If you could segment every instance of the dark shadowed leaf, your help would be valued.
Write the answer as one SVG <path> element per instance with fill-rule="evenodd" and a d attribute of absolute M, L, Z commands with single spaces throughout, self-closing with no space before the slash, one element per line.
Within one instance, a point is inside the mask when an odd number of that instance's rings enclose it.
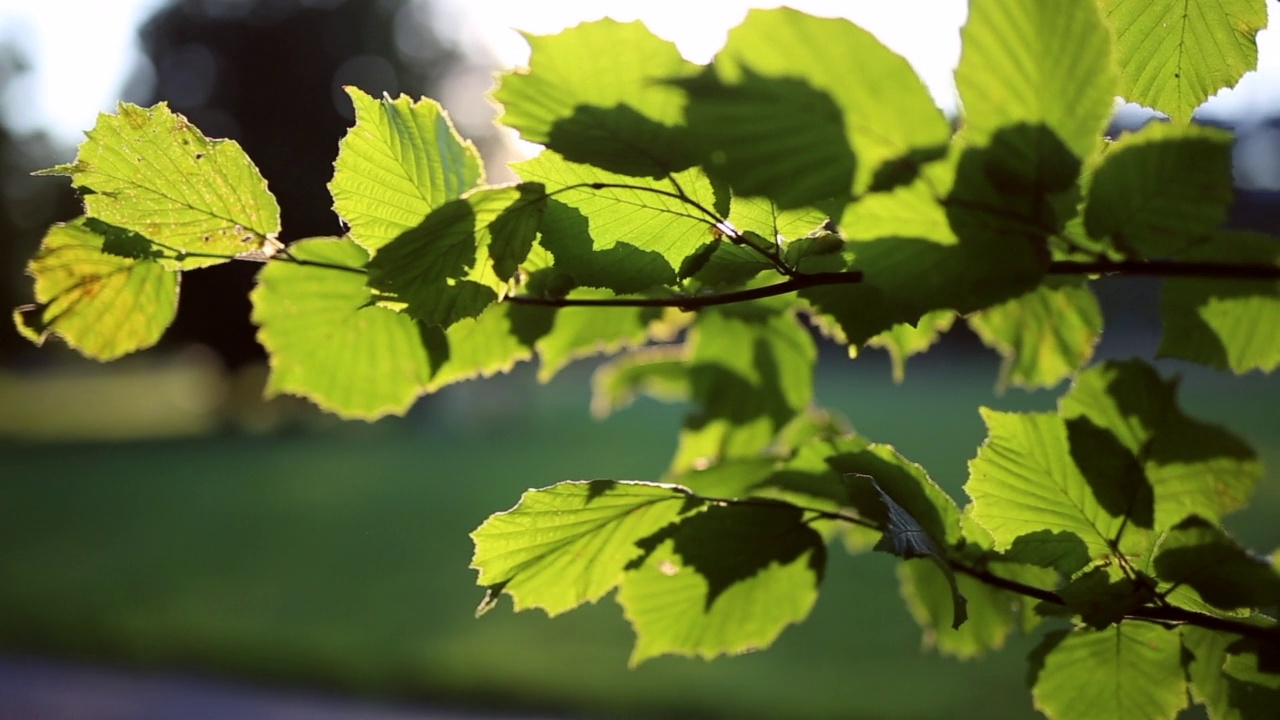
<path fill-rule="evenodd" d="M 1170 257 L 1218 228 L 1226 218 L 1233 197 L 1231 163 L 1231 133 L 1217 128 L 1151 123 L 1140 130 L 1126 135 L 1109 148 L 1093 176 L 1083 221 L 1090 237 L 1112 240 L 1116 245 L 1148 258 Z"/>
<path fill-rule="evenodd" d="M 377 252 L 369 264 L 369 286 L 405 304 L 405 312 L 428 325 L 448 326 L 462 319 L 475 316 L 506 293 L 507 284 L 530 251 L 548 202 L 543 187 L 535 182 L 512 186 L 480 188 L 436 208 L 418 225 L 406 231 Z"/>

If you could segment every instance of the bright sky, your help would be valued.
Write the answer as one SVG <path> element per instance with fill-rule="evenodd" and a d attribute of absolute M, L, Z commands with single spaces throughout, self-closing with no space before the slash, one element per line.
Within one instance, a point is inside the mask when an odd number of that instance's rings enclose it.
<path fill-rule="evenodd" d="M 139 59 L 133 29 L 164 0 L 0 0 L 0 41 L 16 42 L 36 67 L 35 72 L 11 86 L 7 99 L 17 123 L 27 129 L 45 126 L 57 139 L 70 145 L 79 141 L 82 131 L 92 126 L 97 112 L 113 107 L 123 84 Z M 538 2 L 527 0 L 437 0 L 441 19 L 455 29 L 470 25 L 470 32 L 488 44 L 506 67 L 524 63 L 528 48 L 512 27 L 543 34 L 607 15 L 620 20 L 642 19 L 655 33 L 676 42 L 689 59 L 707 61 L 724 41 L 726 31 L 742 20 L 748 7 L 775 4 L 745 0 L 562 0 Z M 966 0 L 789 0 L 788 5 L 818 15 L 848 17 L 870 31 L 911 62 L 943 108 L 955 107 L 951 74 L 960 52 L 958 30 L 966 15 Z M 1246 117 L 1280 110 L 1280 38 L 1270 29 L 1259 35 L 1260 71 L 1247 76 L 1237 88 L 1211 100 L 1215 114 Z"/>

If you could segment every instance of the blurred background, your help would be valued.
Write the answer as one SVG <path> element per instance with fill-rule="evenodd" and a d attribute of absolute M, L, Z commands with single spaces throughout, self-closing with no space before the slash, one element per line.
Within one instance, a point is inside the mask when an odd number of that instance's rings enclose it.
<path fill-rule="evenodd" d="M 290 399 L 260 400 L 266 366 L 248 321 L 253 265 L 233 263 L 184 276 L 179 316 L 159 348 L 105 366 L 83 360 L 55 342 L 37 350 L 0 322 L 0 718 L 68 718 L 821 717 L 929 718 L 976 714 L 991 718 L 1035 717 L 1023 681 L 1028 637 L 987 659 L 960 664 L 927 651 L 897 595 L 892 557 L 833 557 L 815 614 L 767 652 L 708 663 L 667 658 L 627 671 L 631 633 L 611 601 L 554 619 L 501 609 L 478 620 L 468 532 L 491 513 L 511 506 L 525 488 L 590 477 L 654 479 L 671 458 L 682 409 L 644 402 L 601 424 L 587 415 L 589 362 L 539 386 L 529 371 L 449 389 L 423 400 L 406 419 L 343 424 Z M 120 99 L 147 105 L 164 99 L 210 136 L 235 138 L 257 163 L 283 206 L 284 240 L 340 232 L 324 185 L 352 112 L 341 86 L 439 98 L 486 158 L 490 179 L 505 178 L 505 162 L 529 150 L 495 128 L 485 95 L 495 69 L 522 64 L 528 51 L 514 27 L 542 34 L 600 16 L 642 20 L 697 61 L 707 61 L 751 3 L 404 0 L 0 0 L 0 302 L 7 308 L 29 301 L 32 288 L 21 270 L 48 226 L 80 212 L 64 178 L 30 178 L 30 171 L 72 160 L 82 132 Z M 909 364 L 906 384 L 893 386 L 885 357 L 873 351 L 853 362 L 825 347 L 818 380 L 818 402 L 847 414 L 862 434 L 897 446 L 960 498 L 966 463 L 984 434 L 976 408 L 1046 409 L 1056 393 L 994 392 L 999 360 L 958 329 L 937 350 Z M 1237 131 L 1235 224 L 1280 233 L 1280 44 L 1271 30 L 1260 35 L 1261 69 L 1210 102 L 1198 118 Z M 1256 374 L 1239 379 L 1167 361 L 1161 368 L 1182 374 L 1187 411 L 1230 428 L 1256 445 L 1270 469 L 1253 507 L 1231 520 L 1246 544 L 1262 552 L 1280 546 L 1280 383 Z M 966 4 L 961 0 L 791 2 L 815 14 L 849 16 L 911 60 L 945 110 L 956 108 L 951 80 Z M 1153 356 L 1158 341 L 1157 284 L 1100 284 L 1108 321 L 1099 357 Z M 1115 130 L 1140 126 L 1150 114 L 1122 105 Z"/>

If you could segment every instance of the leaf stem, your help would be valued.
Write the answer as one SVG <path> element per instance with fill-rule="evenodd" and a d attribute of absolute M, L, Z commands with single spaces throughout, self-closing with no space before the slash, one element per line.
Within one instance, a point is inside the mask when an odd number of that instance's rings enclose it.
<path fill-rule="evenodd" d="M 763 507 L 782 509 L 797 509 L 805 513 L 812 514 L 816 518 L 841 521 L 875 530 L 884 530 L 879 524 L 861 517 L 799 505 L 791 502 L 766 498 L 719 498 L 703 496 L 693 492 L 694 497 L 707 502 L 738 506 Z"/>

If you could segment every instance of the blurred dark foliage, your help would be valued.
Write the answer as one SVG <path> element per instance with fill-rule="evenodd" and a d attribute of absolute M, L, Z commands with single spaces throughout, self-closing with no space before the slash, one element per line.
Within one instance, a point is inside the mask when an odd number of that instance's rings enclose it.
<path fill-rule="evenodd" d="M 143 50 L 151 65 L 138 73 L 130 85 L 151 87 L 126 93 L 127 99 L 145 106 L 164 100 L 209 136 L 236 139 L 261 170 L 282 208 L 283 241 L 342 233 L 325 184 L 331 179 L 338 143 L 353 120 L 350 102 L 341 87 L 352 84 L 372 94 L 435 95 L 446 75 L 462 66 L 462 55 L 429 26 L 425 0 L 177 0 L 157 12 L 140 31 Z M 177 318 L 164 342 L 180 344 L 196 342 L 212 347 L 231 368 L 264 357 L 255 340 L 248 298 L 258 266 L 248 263 L 230 263 L 184 276 Z"/>

